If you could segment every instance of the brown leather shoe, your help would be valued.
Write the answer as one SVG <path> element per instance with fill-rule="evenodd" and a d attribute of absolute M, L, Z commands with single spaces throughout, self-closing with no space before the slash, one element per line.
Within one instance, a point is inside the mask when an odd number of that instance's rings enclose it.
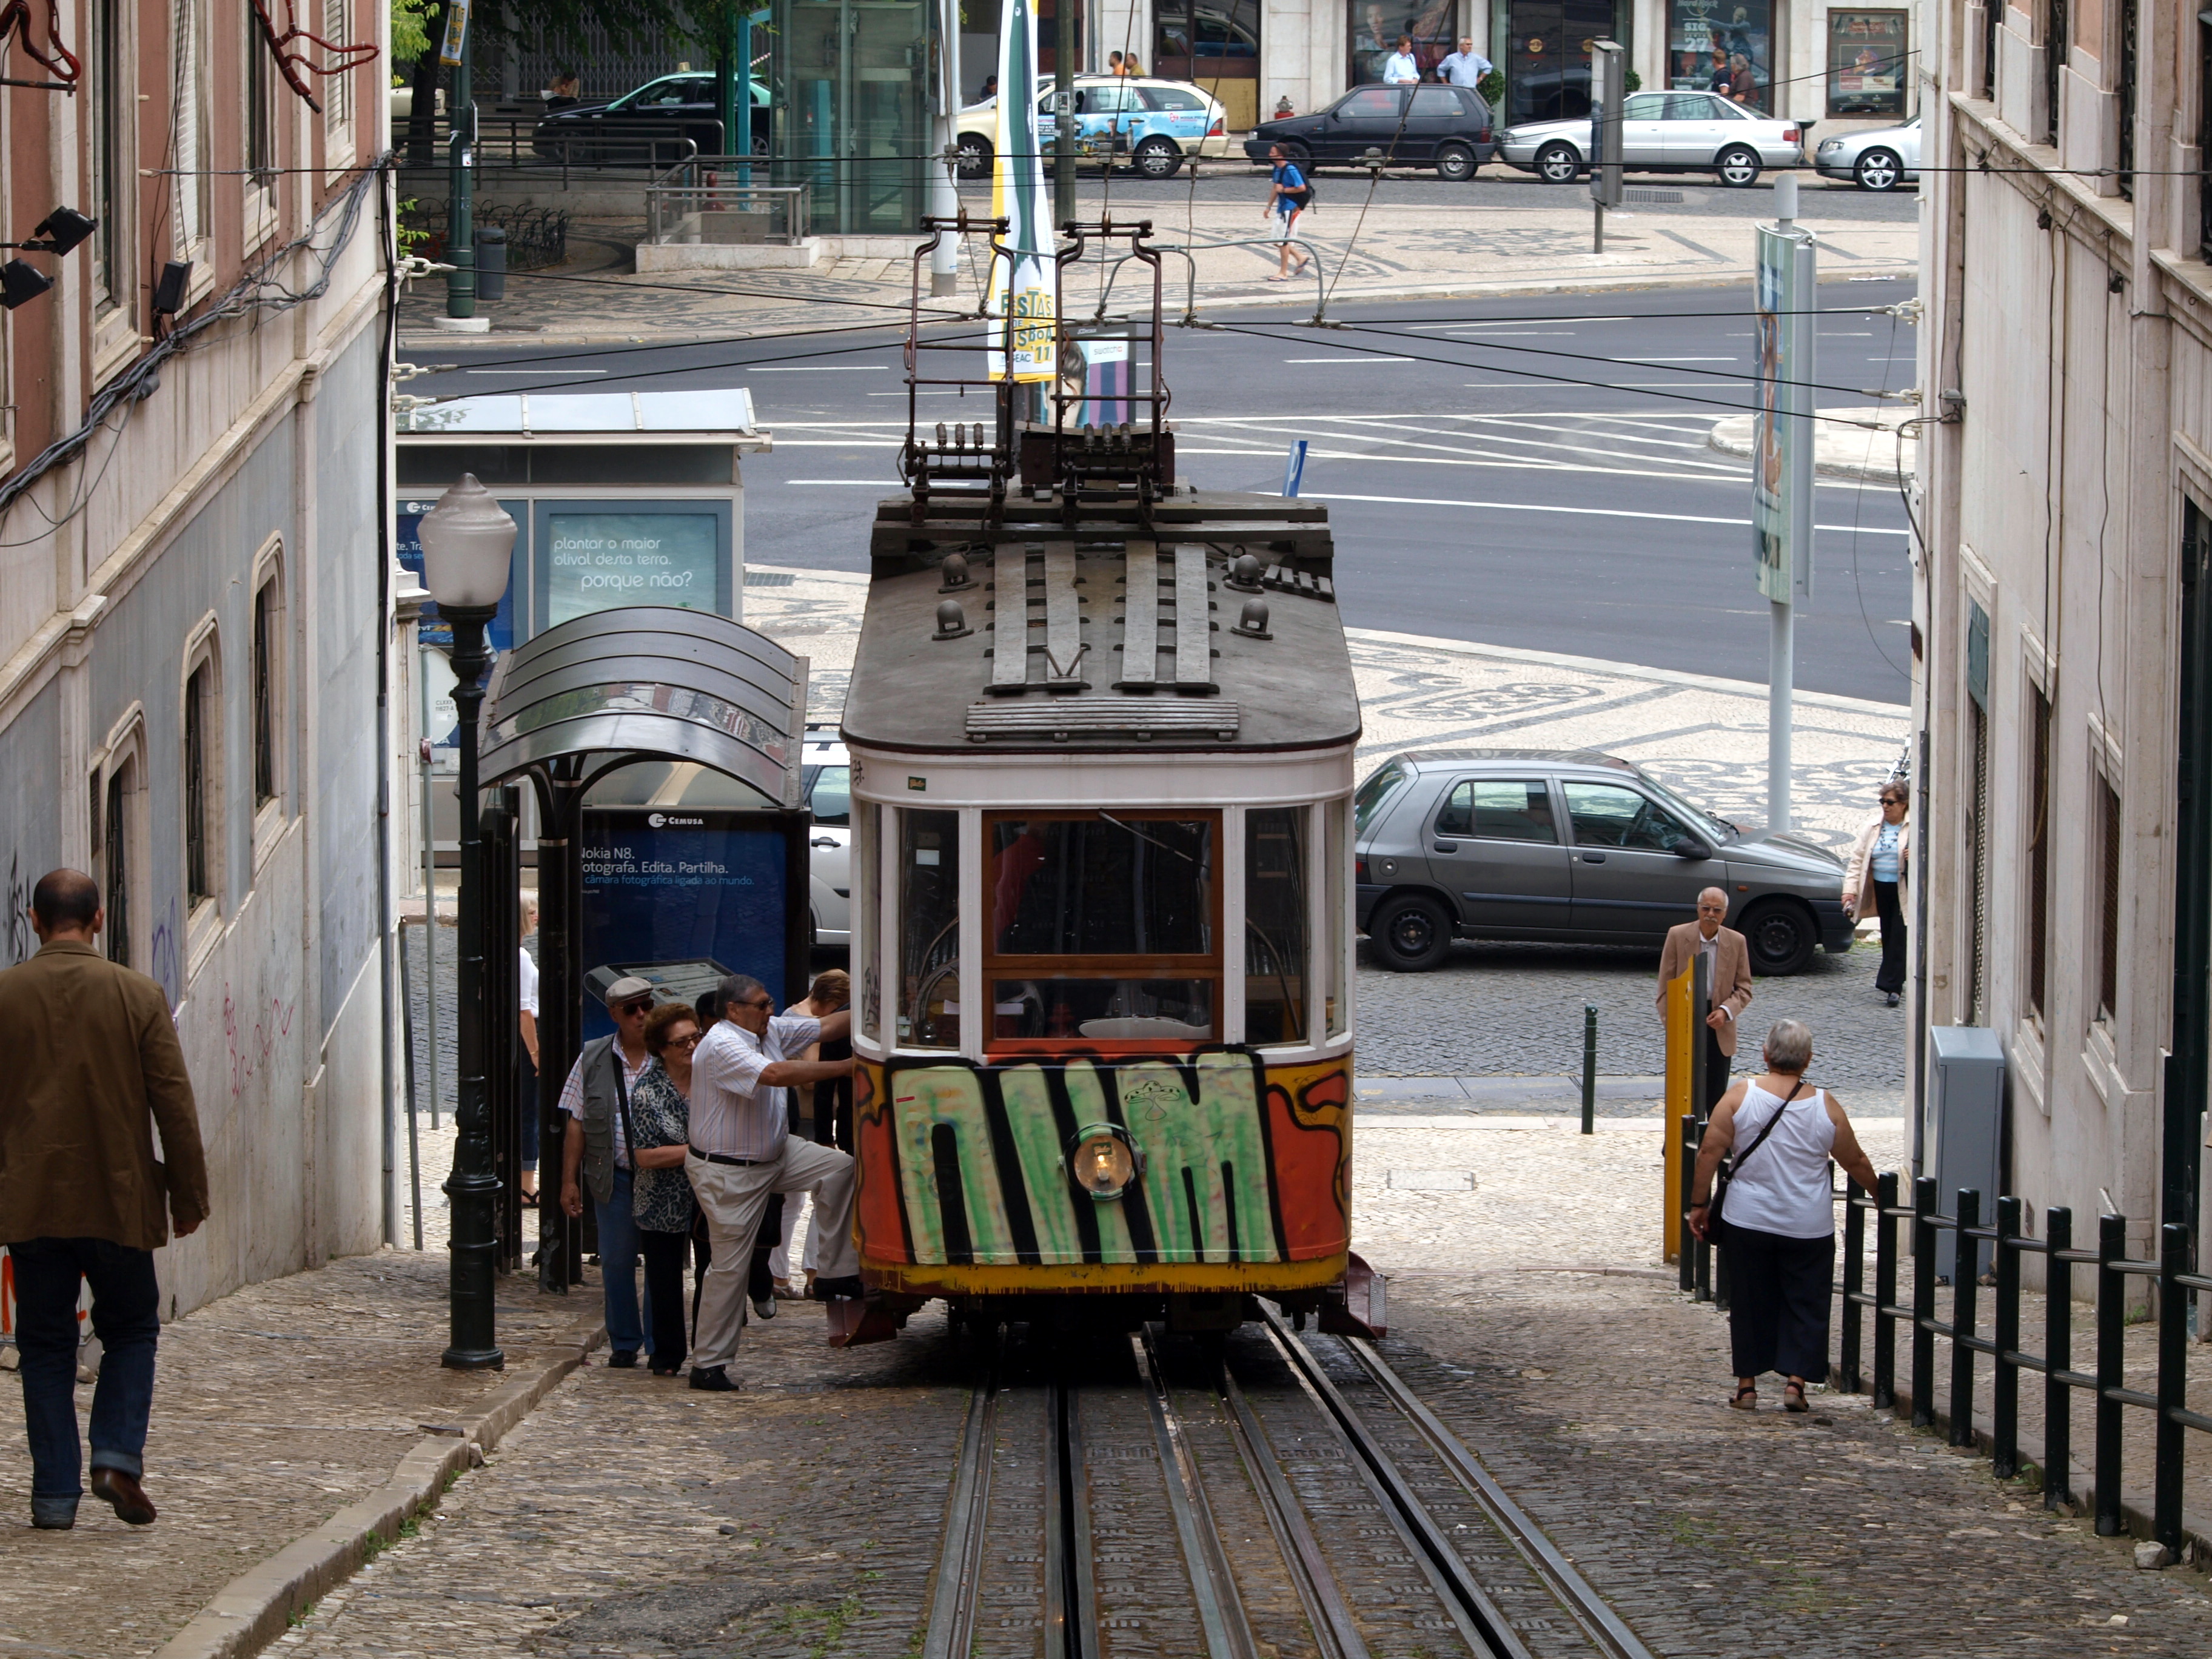
<path fill-rule="evenodd" d="M 104 1467 L 93 1472 L 89 1488 L 94 1496 L 110 1504 L 118 1517 L 131 1526 L 150 1525 L 156 1518 L 157 1511 L 136 1477 L 117 1469 Z"/>

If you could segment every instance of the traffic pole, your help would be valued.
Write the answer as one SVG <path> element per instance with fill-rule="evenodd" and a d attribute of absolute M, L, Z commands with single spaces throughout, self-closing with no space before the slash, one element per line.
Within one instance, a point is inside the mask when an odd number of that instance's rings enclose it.
<path fill-rule="evenodd" d="M 959 209 L 954 158 L 957 152 L 962 94 L 958 0 L 943 0 L 939 10 L 942 112 L 937 157 L 929 181 L 933 217 L 957 219 Z M 961 238 L 941 233 L 931 257 L 931 291 L 933 298 L 957 294 Z"/>
<path fill-rule="evenodd" d="M 465 0 L 450 0 L 441 61 L 453 70 L 453 92 L 449 125 L 449 171 L 450 205 L 446 260 L 452 267 L 447 276 L 447 303 L 444 325 L 458 332 L 487 332 L 489 320 L 477 317 L 472 198 L 476 134 L 470 6 Z"/>
<path fill-rule="evenodd" d="M 1795 225 L 1799 184 L 1794 173 L 1783 173 L 1775 180 L 1777 225 L 1761 229 L 1756 305 L 1760 346 L 1760 406 L 1754 420 L 1753 466 L 1754 532 L 1761 590 L 1770 600 L 1769 829 L 1787 831 L 1794 823 L 1791 794 L 1795 604 L 1811 598 L 1815 462 L 1814 391 L 1816 348 L 1817 267 L 1814 239 Z"/>

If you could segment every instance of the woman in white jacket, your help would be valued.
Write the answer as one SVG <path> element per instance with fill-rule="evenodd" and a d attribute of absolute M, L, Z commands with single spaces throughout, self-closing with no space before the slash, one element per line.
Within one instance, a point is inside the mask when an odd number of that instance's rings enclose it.
<path fill-rule="evenodd" d="M 1911 827 L 1907 820 L 1909 797 L 1905 783 L 1894 780 L 1882 788 L 1879 813 L 1863 828 L 1850 857 L 1844 882 L 1843 902 L 1855 920 L 1864 913 L 1865 902 L 1871 898 L 1881 922 L 1882 956 L 1875 986 L 1890 1007 L 1898 1006 L 1906 972 L 1906 927 L 1901 896 L 1911 871 Z"/>

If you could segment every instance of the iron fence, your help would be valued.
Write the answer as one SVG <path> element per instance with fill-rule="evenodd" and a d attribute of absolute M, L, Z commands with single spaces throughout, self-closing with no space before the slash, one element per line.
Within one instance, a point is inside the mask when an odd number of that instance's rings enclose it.
<path fill-rule="evenodd" d="M 472 208 L 473 221 L 478 228 L 495 227 L 506 233 L 507 269 L 516 270 L 540 269 L 562 264 L 567 258 L 566 242 L 572 216 L 564 210 L 513 206 L 478 202 Z M 434 260 L 444 258 L 451 204 L 444 198 L 411 198 L 401 204 L 400 220 L 403 228 L 428 237 L 414 250 Z"/>
<path fill-rule="evenodd" d="M 579 173 L 661 172 L 693 155 L 723 149 L 723 129 L 719 120 L 699 118 L 662 121 L 639 119 L 564 131 L 556 126 L 540 131 L 545 118 L 533 113 L 499 114 L 477 111 L 472 153 L 476 173 L 505 179 L 556 179 L 567 189 Z M 440 172 L 448 167 L 453 122 L 443 113 L 422 121 L 394 121 L 390 138 L 404 172 Z"/>
<path fill-rule="evenodd" d="M 811 226 L 812 180 L 804 178 L 787 185 L 753 184 L 747 177 L 757 168 L 754 158 L 701 155 L 687 158 L 656 178 L 646 191 L 647 242 L 659 245 L 741 245 L 779 241 L 795 247 Z"/>

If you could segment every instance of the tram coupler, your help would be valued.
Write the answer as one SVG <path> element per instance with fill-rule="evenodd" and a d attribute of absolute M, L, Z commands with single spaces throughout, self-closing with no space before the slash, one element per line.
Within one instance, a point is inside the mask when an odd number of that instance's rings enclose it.
<path fill-rule="evenodd" d="M 1375 1273 L 1357 1253 L 1349 1255 L 1347 1272 L 1343 1280 L 1325 1291 L 1319 1311 L 1319 1328 L 1325 1333 L 1379 1340 L 1387 1334 L 1386 1279 Z"/>
<path fill-rule="evenodd" d="M 927 1304 L 924 1297 L 870 1291 L 862 1298 L 831 1301 L 824 1304 L 828 1320 L 828 1346 L 841 1348 L 894 1340 L 911 1314 Z"/>
<path fill-rule="evenodd" d="M 1250 1297 L 1243 1292 L 1229 1291 L 1170 1292 L 1166 1298 L 1166 1324 L 1169 1331 L 1178 1334 L 1231 1332 L 1254 1316 Z"/>

